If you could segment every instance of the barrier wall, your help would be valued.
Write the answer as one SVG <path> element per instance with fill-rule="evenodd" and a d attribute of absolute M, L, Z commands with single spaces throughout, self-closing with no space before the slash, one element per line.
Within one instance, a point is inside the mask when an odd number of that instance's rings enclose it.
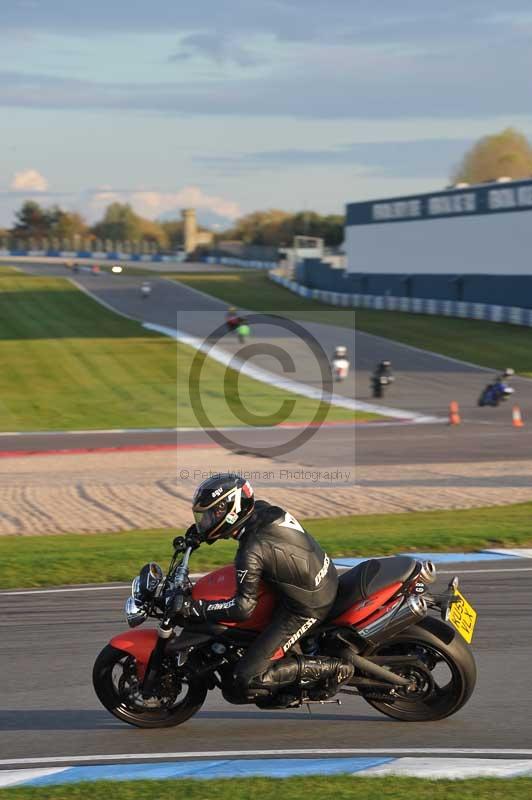
<path fill-rule="evenodd" d="M 185 258 L 182 252 L 173 255 L 151 254 L 137 254 L 122 252 L 104 252 L 50 250 L 38 250 L 0 249 L 0 257 L 32 257 L 41 258 L 45 257 L 62 258 L 70 260 L 117 261 L 164 263 L 179 262 L 184 262 Z M 205 263 L 254 268 L 255 269 L 272 269 L 278 267 L 278 262 L 241 258 L 230 256 L 207 256 L 199 260 Z"/>
<path fill-rule="evenodd" d="M 220 264 L 226 266 L 234 266 L 257 269 L 275 269 L 278 265 L 278 261 L 266 261 L 262 260 L 241 258 L 234 256 L 217 256 L 207 256 L 201 260 L 209 264 Z"/>
<path fill-rule="evenodd" d="M 366 295 L 357 293 L 351 294 L 311 288 L 290 280 L 274 272 L 270 272 L 269 277 L 274 282 L 305 298 L 345 308 L 363 308 L 376 310 L 395 311 L 463 318 L 532 327 L 532 309 L 520 307 L 448 300 L 442 300 L 414 297 Z"/>
<path fill-rule="evenodd" d="M 44 257 L 63 258 L 67 260 L 78 260 L 89 259 L 95 261 L 118 261 L 159 262 L 179 262 L 184 260 L 182 252 L 173 255 L 129 253 L 116 251 L 117 252 L 95 251 L 70 251 L 49 249 L 45 250 L 1 249 L 0 250 L 0 257 L 7 257 L 14 256 L 23 257 L 33 257 L 40 258 Z"/>
<path fill-rule="evenodd" d="M 309 259 L 297 266 L 295 273 L 296 280 L 312 289 L 357 294 L 415 297 L 428 299 L 449 300 L 524 307 L 532 307 L 532 275 L 507 275 L 435 274 L 428 271 L 424 274 L 402 273 L 352 273 L 332 268 L 318 259 Z M 532 252 L 531 254 L 531 274 L 532 272 Z"/>

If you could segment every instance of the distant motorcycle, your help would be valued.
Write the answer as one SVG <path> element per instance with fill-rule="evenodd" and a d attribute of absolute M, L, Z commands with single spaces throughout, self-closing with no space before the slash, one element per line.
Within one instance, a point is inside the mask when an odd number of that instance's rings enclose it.
<path fill-rule="evenodd" d="M 145 282 L 140 286 L 141 295 L 143 299 L 147 299 L 150 295 L 152 290 L 151 287 L 150 283 L 146 282 Z"/>
<path fill-rule="evenodd" d="M 391 385 L 394 381 L 394 377 L 391 372 L 391 361 L 381 361 L 378 365 L 375 371 L 371 377 L 370 382 L 373 397 L 380 398 L 383 396 L 385 388 Z"/>
<path fill-rule="evenodd" d="M 236 332 L 240 343 L 243 345 L 251 334 L 251 330 L 246 320 L 242 318 L 239 320 L 239 324 L 236 328 Z"/>
<path fill-rule="evenodd" d="M 227 332 L 231 333 L 237 330 L 239 326 L 242 322 L 242 320 L 238 314 L 236 308 L 232 306 L 227 311 L 225 317 L 225 321 L 227 328 Z"/>
<path fill-rule="evenodd" d="M 347 357 L 347 348 L 344 346 L 337 346 L 335 349 L 332 361 L 332 369 L 335 382 L 336 381 L 342 381 L 346 379 L 349 372 L 350 363 Z"/>
<path fill-rule="evenodd" d="M 385 388 L 391 384 L 394 380 L 393 376 L 382 376 L 378 377 L 373 375 L 371 383 L 372 389 L 372 393 L 373 397 L 379 398 L 383 396 Z"/>
<path fill-rule="evenodd" d="M 494 381 L 486 386 L 479 397 L 478 406 L 489 406 L 496 407 L 501 403 L 513 395 L 515 390 L 505 381 L 515 373 L 513 369 L 507 368 L 501 375 L 497 376 Z"/>

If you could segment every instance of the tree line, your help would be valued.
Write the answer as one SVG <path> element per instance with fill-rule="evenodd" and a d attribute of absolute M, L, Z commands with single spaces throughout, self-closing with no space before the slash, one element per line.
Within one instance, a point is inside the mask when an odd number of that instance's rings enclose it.
<path fill-rule="evenodd" d="M 9 238 L 25 246 L 44 241 L 68 242 L 78 247 L 91 247 L 96 242 L 114 242 L 136 244 L 148 243 L 160 250 L 177 250 L 183 243 L 183 220 L 153 221 L 137 215 L 129 204 L 113 203 L 108 206 L 101 220 L 90 226 L 79 213 L 65 210 L 56 205 L 45 207 L 34 201 L 26 201 L 15 214 L 14 224 L 10 229 L 0 232 L 1 238 Z M 342 242 L 344 219 L 342 215 L 322 216 L 312 211 L 291 213 L 273 209 L 254 212 L 237 220 L 231 228 L 215 234 L 215 243 L 230 240 L 236 240 L 246 244 L 274 246 L 290 246 L 295 235 L 317 236 L 324 239 L 328 246 L 337 246 Z"/>
<path fill-rule="evenodd" d="M 10 229 L 3 232 L 4 236 L 24 245 L 45 241 L 69 242 L 71 246 L 83 248 L 92 246 L 97 242 L 130 243 L 130 245 L 146 243 L 155 245 L 159 250 L 177 249 L 183 242 L 183 223 L 181 219 L 160 222 L 147 219 L 135 213 L 130 204 L 113 203 L 108 206 L 101 220 L 90 226 L 80 213 L 65 210 L 56 205 L 44 207 L 34 201 L 26 201 L 15 214 L 14 224 Z"/>
<path fill-rule="evenodd" d="M 24 245 L 45 241 L 68 242 L 74 247 L 94 248 L 95 243 L 128 243 L 132 245 L 146 245 L 164 251 L 174 251 L 183 245 L 183 220 L 152 221 L 137 214 L 129 204 L 114 202 L 107 207 L 101 220 L 91 226 L 79 213 L 65 210 L 56 205 L 46 208 L 34 201 L 26 201 L 16 213 L 14 223 L 10 230 L 0 231 L 0 238 L 9 238 Z M 231 228 L 215 233 L 214 245 L 229 240 L 242 242 L 247 245 L 260 245 L 272 247 L 290 246 L 296 234 L 323 238 L 326 246 L 335 247 L 343 243 L 344 215 L 321 215 L 314 211 L 302 211 L 291 213 L 276 208 L 249 213 L 235 221 Z M 482 138 L 467 151 L 450 176 L 451 184 L 464 183 L 475 184 L 498 180 L 502 178 L 523 179 L 532 177 L 532 148 L 525 135 L 512 128 L 508 128 L 499 133 Z"/>

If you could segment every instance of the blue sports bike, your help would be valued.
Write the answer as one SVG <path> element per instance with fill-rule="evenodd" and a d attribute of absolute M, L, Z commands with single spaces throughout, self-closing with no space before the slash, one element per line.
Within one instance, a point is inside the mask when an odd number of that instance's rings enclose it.
<path fill-rule="evenodd" d="M 514 394 L 514 388 L 509 385 L 506 379 L 515 374 L 513 369 L 508 368 L 500 375 L 496 376 L 495 380 L 486 386 L 480 396 L 478 402 L 478 406 L 497 406 L 509 397 Z"/>

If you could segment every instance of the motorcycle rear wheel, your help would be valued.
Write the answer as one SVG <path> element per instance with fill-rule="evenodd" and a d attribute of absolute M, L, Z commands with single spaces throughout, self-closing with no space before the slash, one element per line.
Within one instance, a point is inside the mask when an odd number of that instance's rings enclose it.
<path fill-rule="evenodd" d="M 390 641 L 380 645 L 371 652 L 371 656 L 415 655 L 426 665 L 426 669 L 407 668 L 393 669 L 392 664 L 388 665 L 395 672 L 414 679 L 420 690 L 410 694 L 399 688 L 396 697 L 389 701 L 364 698 L 369 704 L 382 713 L 397 720 L 414 722 L 439 720 L 455 714 L 470 698 L 476 683 L 476 666 L 471 651 L 459 634 L 448 625 L 438 620 L 430 620 L 426 628 L 419 624 L 409 628 Z"/>
<path fill-rule="evenodd" d="M 136 662 L 133 656 L 108 644 L 96 659 L 93 670 L 93 686 L 100 701 L 109 712 L 122 721 L 140 728 L 157 728 L 177 726 L 192 717 L 202 706 L 207 694 L 207 688 L 203 682 L 195 680 L 190 676 L 179 682 L 181 687 L 186 686 L 185 694 L 181 697 L 181 689 L 173 704 L 142 708 L 139 698 L 133 699 L 136 676 Z"/>

